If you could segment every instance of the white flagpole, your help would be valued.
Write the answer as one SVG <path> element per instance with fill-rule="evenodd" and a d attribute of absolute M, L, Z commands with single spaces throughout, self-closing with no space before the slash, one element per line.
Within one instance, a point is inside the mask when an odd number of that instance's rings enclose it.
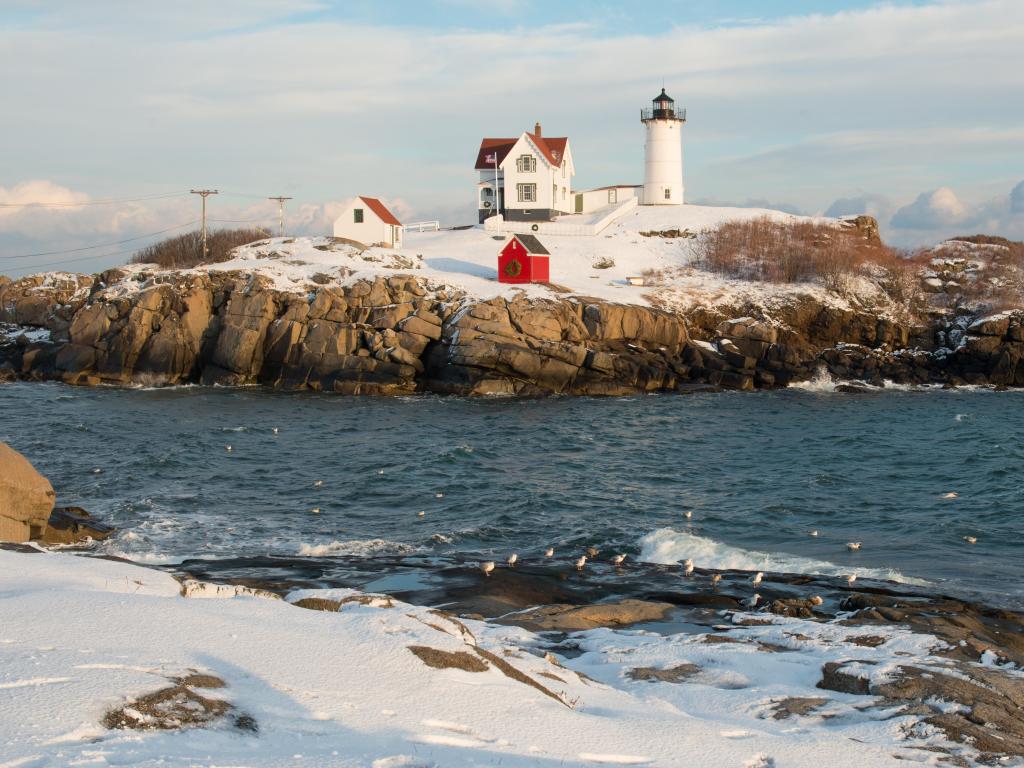
<path fill-rule="evenodd" d="M 493 156 L 494 157 L 495 171 L 495 201 L 496 215 L 501 217 L 500 204 L 499 205 L 500 195 L 498 177 L 498 167 L 497 150 L 495 149 Z M 500 235 L 500 220 L 496 230 Z"/>

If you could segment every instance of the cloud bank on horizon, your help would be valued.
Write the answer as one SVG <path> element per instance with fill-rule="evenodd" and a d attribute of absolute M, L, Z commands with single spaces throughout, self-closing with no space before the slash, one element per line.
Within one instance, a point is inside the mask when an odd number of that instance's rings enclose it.
<path fill-rule="evenodd" d="M 288 228 L 294 232 L 324 232 L 340 201 L 357 193 L 383 197 L 404 217 L 473 221 L 473 159 L 481 135 L 514 135 L 540 120 L 546 132 L 572 137 L 580 188 L 642 179 L 643 135 L 637 113 L 663 84 L 690 111 L 684 139 L 687 199 L 833 215 L 866 212 L 878 217 L 890 242 L 911 247 L 970 230 L 1024 239 L 1024 5 L 1017 0 L 876 3 L 848 0 L 825 15 L 805 0 L 785 0 L 768 11 L 751 0 L 686 5 L 653 2 L 627 15 L 607 2 L 543 5 L 537 0 L 507 0 L 482 10 L 461 0 L 383 4 L 272 0 L 179 1 L 161 8 L 118 0 L 97 4 L 10 1 L 0 8 L 0 83 L 5 94 L 5 141 L 0 144 L 0 273 L 19 275 L 42 267 L 90 270 L 122 262 L 147 241 L 133 237 L 187 225 L 198 219 L 198 202 L 187 189 L 205 185 L 223 190 L 209 205 L 216 226 L 274 225 L 277 211 L 269 195 L 289 195 Z M 111 246 L 67 254 L 52 252 L 101 243 Z"/>

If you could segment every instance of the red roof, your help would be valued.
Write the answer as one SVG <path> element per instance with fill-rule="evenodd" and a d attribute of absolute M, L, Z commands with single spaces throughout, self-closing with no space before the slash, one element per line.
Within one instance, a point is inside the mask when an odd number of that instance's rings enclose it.
<path fill-rule="evenodd" d="M 390 211 L 379 199 L 360 196 L 359 199 L 363 201 L 373 212 L 373 213 L 385 223 L 397 226 L 402 226 L 398 220 Z"/>
<path fill-rule="evenodd" d="M 496 162 L 500 165 L 519 139 L 516 138 L 484 138 L 481 143 L 474 170 L 485 170 L 494 168 L 496 154 Z M 560 168 L 568 141 L 568 137 L 544 137 L 531 133 L 527 133 L 528 137 L 551 164 Z"/>
<path fill-rule="evenodd" d="M 483 138 L 475 165 L 475 170 L 482 170 L 493 169 L 496 161 L 500 165 L 511 150 L 518 139 L 506 138 Z"/>
<path fill-rule="evenodd" d="M 564 157 L 565 148 L 568 141 L 568 137 L 546 137 L 536 134 L 526 133 L 529 138 L 555 167 L 559 167 Z"/>

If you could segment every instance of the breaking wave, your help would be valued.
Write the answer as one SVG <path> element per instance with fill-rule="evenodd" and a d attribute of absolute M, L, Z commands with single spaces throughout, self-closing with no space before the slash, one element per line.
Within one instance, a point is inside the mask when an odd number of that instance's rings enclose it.
<path fill-rule="evenodd" d="M 641 549 L 639 560 L 656 564 L 674 564 L 689 558 L 693 560 L 696 567 L 720 570 L 739 570 L 809 574 L 828 576 L 844 576 L 853 573 L 861 577 L 919 585 L 929 585 L 928 581 L 906 576 L 894 569 L 885 569 L 845 566 L 784 553 L 770 553 L 745 549 L 715 541 L 708 538 L 668 528 L 661 528 L 646 534 L 638 542 Z"/>
<path fill-rule="evenodd" d="M 335 541 L 321 544 L 300 544 L 297 555 L 304 557 L 319 557 L 345 555 L 356 556 L 403 555 L 416 552 L 417 548 L 409 544 L 381 539 L 370 539 L 362 540 Z"/>

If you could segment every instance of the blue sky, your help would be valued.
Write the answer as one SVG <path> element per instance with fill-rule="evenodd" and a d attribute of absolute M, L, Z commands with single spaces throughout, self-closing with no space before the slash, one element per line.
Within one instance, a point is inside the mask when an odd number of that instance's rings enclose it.
<path fill-rule="evenodd" d="M 356 193 L 382 196 L 406 219 L 439 218 L 450 224 L 472 219 L 474 181 L 471 165 L 480 136 L 517 134 L 540 120 L 549 134 L 571 136 L 581 188 L 641 180 L 643 134 L 636 115 L 662 85 L 690 111 L 684 137 L 687 197 L 692 201 L 763 205 L 810 213 L 867 211 L 879 217 L 888 240 L 911 247 L 968 229 L 1024 238 L 1024 5 L 1020 0 L 950 0 L 943 2 L 566 2 L 447 0 L 393 3 L 302 0 L 183 0 L 173 3 L 0 0 L 0 92 L 4 93 L 4 139 L 0 144 L 0 273 L 18 274 L 40 266 L 89 270 L 119 262 L 143 239 L 69 255 L 48 252 L 139 237 L 194 220 L 199 204 L 186 190 L 203 185 L 223 190 L 211 203 L 211 216 L 226 222 L 273 219 L 267 195 L 290 194 L 289 227 L 294 231 L 323 232 L 338 202 Z M 76 207 L 28 207 L 25 203 L 137 198 L 167 193 L 179 196 Z"/>

